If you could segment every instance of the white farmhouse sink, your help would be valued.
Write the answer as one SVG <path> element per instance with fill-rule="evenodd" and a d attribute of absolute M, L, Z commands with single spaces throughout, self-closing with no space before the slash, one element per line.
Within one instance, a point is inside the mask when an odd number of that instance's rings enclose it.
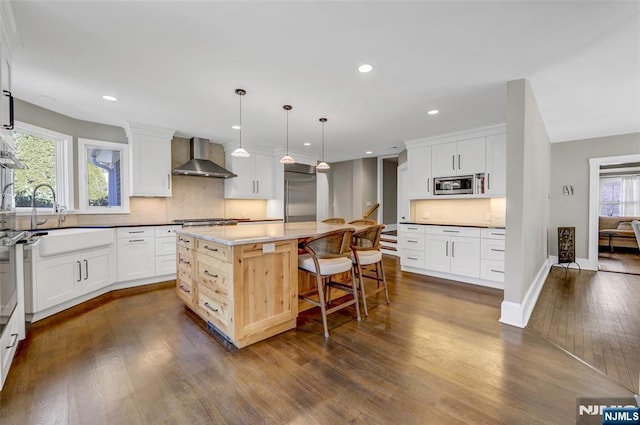
<path fill-rule="evenodd" d="M 49 235 L 39 236 L 38 247 L 38 253 L 40 257 L 46 257 L 110 245 L 115 242 L 115 230 L 112 228 L 69 228 L 63 229 L 46 230 Z"/>

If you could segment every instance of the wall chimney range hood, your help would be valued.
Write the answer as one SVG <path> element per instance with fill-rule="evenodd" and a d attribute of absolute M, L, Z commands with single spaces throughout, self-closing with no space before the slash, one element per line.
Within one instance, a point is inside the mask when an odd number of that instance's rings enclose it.
<path fill-rule="evenodd" d="M 201 138 L 190 138 L 190 160 L 187 162 L 173 169 L 172 174 L 217 178 L 225 178 L 237 177 L 237 175 L 216 164 L 208 159 L 209 149 L 209 140 Z"/>

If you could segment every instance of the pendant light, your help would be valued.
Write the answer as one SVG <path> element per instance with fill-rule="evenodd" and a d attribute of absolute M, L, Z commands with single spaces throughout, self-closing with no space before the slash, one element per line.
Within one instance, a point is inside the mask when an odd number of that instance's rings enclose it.
<path fill-rule="evenodd" d="M 287 164 L 293 164 L 296 162 L 294 158 L 289 155 L 288 148 L 289 143 L 288 136 L 288 118 L 289 112 L 292 108 L 292 106 L 290 105 L 284 105 L 283 108 L 286 112 L 286 152 L 284 156 L 280 159 L 280 163 Z"/>
<path fill-rule="evenodd" d="M 239 113 L 239 147 L 232 152 L 230 156 L 237 157 L 250 157 L 250 155 L 242 146 L 242 103 L 241 99 L 246 93 L 246 91 L 242 89 L 236 89 L 235 92 L 239 97 L 239 106 L 240 104 Z"/>
<path fill-rule="evenodd" d="M 326 170 L 330 169 L 330 167 L 324 160 L 324 123 L 328 121 L 327 120 L 326 118 L 320 118 L 319 120 L 322 124 L 322 145 L 321 162 L 317 164 L 316 168 L 319 170 Z"/>

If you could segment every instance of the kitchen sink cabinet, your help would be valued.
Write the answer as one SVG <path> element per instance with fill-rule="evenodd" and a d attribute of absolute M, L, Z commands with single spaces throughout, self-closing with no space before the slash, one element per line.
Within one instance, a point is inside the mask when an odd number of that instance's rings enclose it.
<path fill-rule="evenodd" d="M 92 292 L 114 283 L 116 279 L 115 256 L 114 246 L 51 257 L 37 261 L 35 269 L 33 299 L 35 312 L 41 311 L 64 302 Z"/>
<path fill-rule="evenodd" d="M 269 199 L 274 197 L 274 186 L 275 172 L 274 165 L 277 161 L 272 156 L 258 153 L 252 153 L 251 157 L 243 158 L 233 157 L 228 153 L 226 157 L 226 167 L 238 176 L 234 178 L 225 179 L 225 198 L 250 199 Z"/>
<path fill-rule="evenodd" d="M 127 132 L 130 147 L 131 181 L 131 196 L 149 196 L 168 197 L 172 196 L 171 163 L 171 143 L 174 131 L 144 124 L 134 123 L 128 123 Z"/>

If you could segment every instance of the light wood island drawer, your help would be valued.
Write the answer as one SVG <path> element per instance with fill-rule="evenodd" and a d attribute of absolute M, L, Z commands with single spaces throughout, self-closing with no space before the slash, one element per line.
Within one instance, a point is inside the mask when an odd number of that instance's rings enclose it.
<path fill-rule="evenodd" d="M 189 307 L 193 307 L 194 293 L 193 287 L 190 280 L 184 280 L 178 277 L 177 281 L 176 292 L 179 298 L 181 298 Z"/>
<path fill-rule="evenodd" d="M 229 288 L 231 285 L 233 272 L 231 264 L 223 262 L 215 258 L 210 257 L 201 253 L 197 253 L 197 282 L 199 286 L 205 286 L 221 296 L 228 297 L 229 292 Z"/>
<path fill-rule="evenodd" d="M 226 262 L 231 262 L 232 254 L 232 247 L 219 244 L 209 241 L 201 239 L 196 239 L 196 252 L 204 254 L 219 259 Z"/>
<path fill-rule="evenodd" d="M 232 315 L 231 305 L 227 299 L 217 297 L 216 294 L 205 287 L 198 287 L 197 300 L 197 304 L 196 308 L 198 313 L 217 327 L 225 334 L 229 335 L 229 320 Z"/>
<path fill-rule="evenodd" d="M 187 247 L 193 249 L 194 247 L 194 237 L 182 235 L 177 235 L 177 244 L 178 246 Z"/>

